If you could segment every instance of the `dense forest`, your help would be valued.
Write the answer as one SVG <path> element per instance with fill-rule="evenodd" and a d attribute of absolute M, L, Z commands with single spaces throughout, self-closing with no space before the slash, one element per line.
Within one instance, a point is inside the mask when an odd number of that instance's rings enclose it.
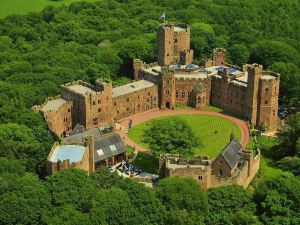
<path fill-rule="evenodd" d="M 300 161 L 299 157 L 300 152 L 300 4 L 297 0 L 120 0 L 104 0 L 94 3 L 74 3 L 67 7 L 47 7 L 43 11 L 22 16 L 12 15 L 0 20 L 0 158 L 0 224 L 261 224 L 278 224 L 295 225 L 300 223 Z M 129 180 L 123 180 L 102 170 L 89 177 L 83 171 L 68 170 L 46 178 L 43 171 L 46 158 L 55 138 L 48 129 L 40 114 L 30 109 L 33 105 L 42 103 L 46 97 L 57 95 L 61 84 L 78 79 L 94 82 L 96 78 L 110 78 L 115 85 L 128 81 L 132 74 L 132 58 L 140 58 L 147 62 L 156 61 L 156 29 L 160 22 L 158 18 L 164 11 L 169 22 L 183 22 L 191 25 L 191 45 L 195 52 L 195 63 L 201 64 L 205 58 L 210 56 L 213 48 L 222 46 L 228 50 L 228 62 L 239 65 L 256 62 L 261 64 L 268 70 L 272 70 L 281 74 L 280 105 L 286 108 L 290 114 L 278 136 L 275 152 L 278 167 L 287 172 L 279 177 L 268 180 L 262 180 L 254 184 L 255 190 L 244 190 L 237 186 L 222 187 L 203 192 L 195 187 L 195 183 L 188 179 L 167 179 L 160 182 L 157 189 L 152 190 Z"/>

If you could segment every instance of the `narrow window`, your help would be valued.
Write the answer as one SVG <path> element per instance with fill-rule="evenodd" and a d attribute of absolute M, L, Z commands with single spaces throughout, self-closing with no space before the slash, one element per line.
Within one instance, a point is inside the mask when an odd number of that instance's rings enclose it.
<path fill-rule="evenodd" d="M 265 100 L 265 104 L 268 104 L 268 102 L 269 101 Z"/>
<path fill-rule="evenodd" d="M 101 108 L 98 108 L 98 112 L 101 112 Z"/>

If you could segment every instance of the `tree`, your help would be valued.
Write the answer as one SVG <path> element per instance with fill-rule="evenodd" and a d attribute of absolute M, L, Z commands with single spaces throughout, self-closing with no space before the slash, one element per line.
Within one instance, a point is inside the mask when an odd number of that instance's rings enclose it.
<path fill-rule="evenodd" d="M 75 207 L 83 212 L 86 212 L 90 210 L 92 206 L 92 200 L 96 191 L 96 186 L 95 182 L 90 179 L 87 175 L 86 171 L 78 169 L 66 169 L 64 170 L 53 175 L 54 176 L 47 177 L 45 184 L 47 189 L 51 195 L 52 199 L 52 206 L 59 207 L 67 205 L 74 205 Z"/>
<path fill-rule="evenodd" d="M 106 167 L 100 167 L 96 172 L 91 174 L 90 177 L 90 178 L 96 182 L 97 186 L 98 186 L 101 188 L 109 188 L 113 186 L 115 186 L 122 182 L 123 179 L 116 173 L 110 173 Z"/>
<path fill-rule="evenodd" d="M 42 149 L 42 145 L 37 141 L 32 129 L 28 128 L 27 126 L 13 123 L 8 123 L 0 125 L 0 156 L 8 158 L 17 159 L 21 161 L 26 165 L 26 169 L 30 171 L 35 171 L 39 165 L 43 163 L 43 161 L 46 157 L 47 153 L 40 150 Z"/>
<path fill-rule="evenodd" d="M 282 128 L 278 131 L 277 136 L 281 146 L 282 151 L 284 156 L 295 156 L 296 154 L 300 154 L 300 144 L 299 146 L 300 140 L 300 112 L 297 112 L 297 113 L 289 115 L 285 121 Z"/>
<path fill-rule="evenodd" d="M 260 218 L 264 224 L 298 224 L 300 220 L 300 180 L 290 175 L 284 175 L 279 177 L 268 180 L 259 184 L 255 191 L 255 200 L 258 206 L 258 212 Z"/>
<path fill-rule="evenodd" d="M 126 192 L 116 187 L 113 187 L 109 189 L 101 189 L 94 193 L 93 207 L 91 210 L 90 215 L 92 219 L 93 224 L 103 224 L 102 218 L 99 222 L 98 214 L 105 215 L 105 220 L 107 224 L 112 225 L 125 225 L 130 224 L 134 225 L 143 224 L 149 224 L 144 219 L 133 206 L 129 197 Z"/>
<path fill-rule="evenodd" d="M 191 128 L 184 120 L 174 117 L 175 118 L 163 119 L 159 119 L 152 121 L 149 127 L 145 132 L 143 136 L 145 143 L 149 144 L 150 149 L 158 156 L 164 153 L 179 154 L 183 157 L 193 156 L 193 148 L 200 146 L 200 142 L 194 134 Z"/>
<path fill-rule="evenodd" d="M 124 179 L 123 181 L 118 183 L 116 186 L 120 188 L 125 191 L 128 195 L 130 199 L 133 206 L 144 219 L 145 222 L 149 224 L 157 224 L 155 225 L 161 224 L 161 225 L 165 224 L 164 221 L 166 211 L 164 206 L 155 195 L 154 191 L 151 190 L 143 184 L 138 183 L 130 179 Z"/>
<path fill-rule="evenodd" d="M 208 205 L 206 193 L 202 192 L 200 187 L 198 183 L 193 178 L 189 178 L 169 177 L 159 181 L 156 191 L 157 196 L 166 207 L 169 210 L 179 209 L 180 210 L 186 210 L 189 212 L 194 211 L 200 215 L 205 215 L 208 210 Z"/>
<path fill-rule="evenodd" d="M 278 162 L 278 167 L 283 170 L 286 171 L 293 173 L 295 176 L 299 176 L 300 174 L 300 158 L 298 157 L 291 157 L 287 156 L 289 157 L 285 157 Z"/>
<path fill-rule="evenodd" d="M 36 175 L 30 174 L 25 174 L 22 176 L 15 174 L 10 174 L 10 176 L 0 177 L 0 178 L 4 178 L 4 181 L 7 185 L 5 192 L 0 195 L 0 224 L 42 224 L 41 218 L 43 218 L 51 207 L 49 194 L 43 184 L 38 179 Z"/>
<path fill-rule="evenodd" d="M 235 44 L 231 46 L 230 46 L 229 50 L 230 54 L 230 59 L 232 63 L 240 66 L 244 64 L 248 61 L 249 56 L 249 52 L 246 46 L 242 44 Z"/>

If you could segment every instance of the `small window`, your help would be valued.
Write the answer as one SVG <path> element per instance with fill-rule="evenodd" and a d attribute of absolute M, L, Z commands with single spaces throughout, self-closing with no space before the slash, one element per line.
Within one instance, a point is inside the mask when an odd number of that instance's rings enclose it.
<path fill-rule="evenodd" d="M 119 114 L 119 111 L 117 111 L 117 114 Z"/>
<path fill-rule="evenodd" d="M 199 95 L 197 102 L 198 100 L 198 103 L 201 103 L 201 97 Z"/>
<path fill-rule="evenodd" d="M 107 95 L 107 100 L 109 100 L 109 97 Z"/>
<path fill-rule="evenodd" d="M 277 115 L 276 114 L 276 111 L 274 109 L 273 111 L 273 116 Z"/>
<path fill-rule="evenodd" d="M 173 41 L 176 43 L 178 42 L 177 38 Z"/>
<path fill-rule="evenodd" d="M 138 108 L 140 108 L 140 104 L 138 104 Z"/>
<path fill-rule="evenodd" d="M 98 112 L 101 112 L 101 108 L 98 108 Z"/>
<path fill-rule="evenodd" d="M 166 94 L 169 94 L 169 90 L 167 88 L 166 90 Z"/>
<path fill-rule="evenodd" d="M 148 92 L 148 96 L 152 95 L 150 94 L 152 93 Z"/>
<path fill-rule="evenodd" d="M 169 56 L 169 53 L 167 53 L 167 56 Z"/>
<path fill-rule="evenodd" d="M 188 98 L 190 98 L 190 91 L 188 91 L 187 94 L 188 94 Z"/>
<path fill-rule="evenodd" d="M 269 88 L 265 88 L 265 91 L 268 92 L 269 90 Z"/>
<path fill-rule="evenodd" d="M 201 175 L 199 175 L 198 178 L 199 180 L 203 180 L 203 176 Z"/>
<path fill-rule="evenodd" d="M 138 99 L 140 99 L 140 96 L 138 94 Z"/>
<path fill-rule="evenodd" d="M 185 98 L 185 92 L 183 90 L 182 94 L 182 98 Z"/>
<path fill-rule="evenodd" d="M 157 99 L 157 97 L 154 97 L 154 101 L 158 100 Z"/>
<path fill-rule="evenodd" d="M 269 101 L 265 100 L 265 104 L 268 104 L 268 102 Z"/>
<path fill-rule="evenodd" d="M 126 101 L 129 102 L 129 98 L 127 98 Z"/>
<path fill-rule="evenodd" d="M 129 108 L 126 108 L 126 111 L 129 111 Z"/>
<path fill-rule="evenodd" d="M 101 100 L 98 100 L 98 104 L 102 103 L 101 102 Z"/>
<path fill-rule="evenodd" d="M 68 111 L 69 112 L 72 110 L 69 108 Z"/>
<path fill-rule="evenodd" d="M 96 104 L 94 100 L 93 103 L 94 106 Z"/>
<path fill-rule="evenodd" d="M 177 90 L 176 93 L 176 98 L 178 98 L 179 94 Z"/>
<path fill-rule="evenodd" d="M 118 103 L 114 102 L 114 106 L 118 105 L 116 104 Z"/>

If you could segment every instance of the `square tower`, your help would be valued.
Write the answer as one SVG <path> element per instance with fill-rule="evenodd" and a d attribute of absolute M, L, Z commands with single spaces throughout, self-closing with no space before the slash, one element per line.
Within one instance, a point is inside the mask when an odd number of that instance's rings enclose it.
<path fill-rule="evenodd" d="M 165 24 L 159 26 L 157 31 L 158 43 L 158 61 L 159 65 L 164 66 L 175 64 L 181 64 L 183 65 L 192 63 L 193 59 L 193 52 L 190 48 L 190 27 L 185 24 L 180 24 L 176 25 L 172 24 Z"/>

